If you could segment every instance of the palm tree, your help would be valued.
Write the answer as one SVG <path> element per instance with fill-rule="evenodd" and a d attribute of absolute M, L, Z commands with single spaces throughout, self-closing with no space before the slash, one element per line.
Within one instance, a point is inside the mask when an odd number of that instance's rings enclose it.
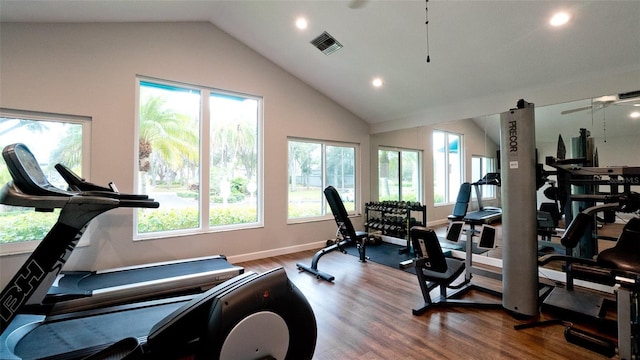
<path fill-rule="evenodd" d="M 140 105 L 139 120 L 139 170 L 141 174 L 141 184 L 143 191 L 146 184 L 146 175 L 151 166 L 150 157 L 151 153 L 155 152 L 169 168 L 177 172 L 184 166 L 198 164 L 199 158 L 199 141 L 197 120 L 176 112 L 165 107 L 166 100 L 161 97 L 149 97 Z"/>
<path fill-rule="evenodd" d="M 71 126 L 64 136 L 57 145 L 57 146 L 53 151 L 50 157 L 50 165 L 54 165 L 53 162 L 57 163 L 61 163 L 75 171 L 79 172 L 82 162 L 82 126 Z"/>
<path fill-rule="evenodd" d="M 10 143 L 15 142 L 12 137 L 11 133 L 16 130 L 21 129 L 25 129 L 30 132 L 35 133 L 41 133 L 48 130 L 48 128 L 45 122 L 25 119 L 21 119 L 6 117 L 0 117 L 0 148 Z M 0 184 L 3 184 L 12 179 L 4 161 L 0 161 Z M 10 140 L 6 142 L 1 138 L 5 135 L 9 135 L 6 137 Z"/>
<path fill-rule="evenodd" d="M 238 166 L 242 166 L 245 173 L 245 178 L 251 178 L 256 168 L 256 131 L 250 125 L 245 122 L 238 121 L 228 122 L 217 122 L 212 122 L 213 131 L 212 142 L 213 146 L 212 161 L 219 164 L 221 168 L 234 170 Z"/>
<path fill-rule="evenodd" d="M 43 122 L 39 121 L 27 120 L 23 119 L 7 118 L 2 117 L 0 120 L 0 125 L 5 126 L 5 128 L 0 130 L 0 136 L 10 133 L 10 132 L 19 128 L 25 128 L 31 132 L 42 132 L 49 129 Z"/>

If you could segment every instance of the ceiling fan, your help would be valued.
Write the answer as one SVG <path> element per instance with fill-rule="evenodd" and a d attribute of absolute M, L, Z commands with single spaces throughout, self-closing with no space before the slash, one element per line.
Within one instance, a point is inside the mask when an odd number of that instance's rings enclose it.
<path fill-rule="evenodd" d="M 630 92 L 622 93 L 615 95 L 604 96 L 592 99 L 591 101 L 591 105 L 562 111 L 561 114 L 564 115 L 587 110 L 599 110 L 607 107 L 611 105 L 625 105 L 640 106 L 640 90 Z"/>

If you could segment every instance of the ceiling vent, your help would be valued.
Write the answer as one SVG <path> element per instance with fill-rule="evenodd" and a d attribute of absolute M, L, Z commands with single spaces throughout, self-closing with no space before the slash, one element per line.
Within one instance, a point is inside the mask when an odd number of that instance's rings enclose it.
<path fill-rule="evenodd" d="M 338 42 L 338 41 L 325 31 L 320 35 L 310 42 L 313 45 L 326 55 L 329 55 L 342 48 L 344 46 Z"/>

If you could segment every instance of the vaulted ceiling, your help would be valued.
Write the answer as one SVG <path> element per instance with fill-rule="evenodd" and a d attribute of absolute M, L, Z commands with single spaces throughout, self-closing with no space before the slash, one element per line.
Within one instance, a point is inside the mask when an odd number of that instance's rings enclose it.
<path fill-rule="evenodd" d="M 519 98 L 549 104 L 640 89 L 640 79 L 627 79 L 621 89 L 606 80 L 608 76 L 640 72 L 640 1 L 437 1 L 402 0 L 230 1 L 154 1 L 108 0 L 81 1 L 61 0 L 38 1 L 20 0 L 0 0 L 0 20 L 4 22 L 97 22 L 202 21 L 210 22 L 371 124 L 373 131 L 490 114 L 512 108 Z M 344 47 L 327 56 L 310 42 L 325 31 Z M 569 12 L 572 18 L 566 26 L 555 28 L 547 24 L 551 15 L 560 9 Z M 602 89 L 580 88 L 579 83 L 603 78 Z M 308 20 L 308 26 L 304 31 L 295 27 L 295 20 L 302 16 Z M 384 83 L 379 89 L 370 85 L 373 77 L 380 77 Z"/>

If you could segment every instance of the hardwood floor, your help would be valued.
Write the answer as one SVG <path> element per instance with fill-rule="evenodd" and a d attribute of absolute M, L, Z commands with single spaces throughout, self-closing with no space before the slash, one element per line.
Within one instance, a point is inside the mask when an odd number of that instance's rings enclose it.
<path fill-rule="evenodd" d="M 513 326 L 525 322 L 515 318 L 504 310 L 485 310 L 466 308 L 433 309 L 421 316 L 412 316 L 412 309 L 423 304 L 422 298 L 416 276 L 407 272 L 371 262 L 360 263 L 357 257 L 336 252 L 326 254 L 319 262 L 319 268 L 335 276 L 334 284 L 316 279 L 313 275 L 298 271 L 296 262 L 310 264 L 314 251 L 305 252 L 240 263 L 248 271 L 262 272 L 280 266 L 284 267 L 291 281 L 305 294 L 315 313 L 318 331 L 314 360 L 328 360 L 363 359 L 369 360 L 404 359 L 413 360 L 438 359 L 606 359 L 606 357 L 565 341 L 563 333 L 565 327 L 558 325 L 518 330 Z M 481 286 L 501 288 L 497 281 L 476 276 L 473 281 Z M 488 300 L 493 299 L 478 293 L 469 296 Z"/>

